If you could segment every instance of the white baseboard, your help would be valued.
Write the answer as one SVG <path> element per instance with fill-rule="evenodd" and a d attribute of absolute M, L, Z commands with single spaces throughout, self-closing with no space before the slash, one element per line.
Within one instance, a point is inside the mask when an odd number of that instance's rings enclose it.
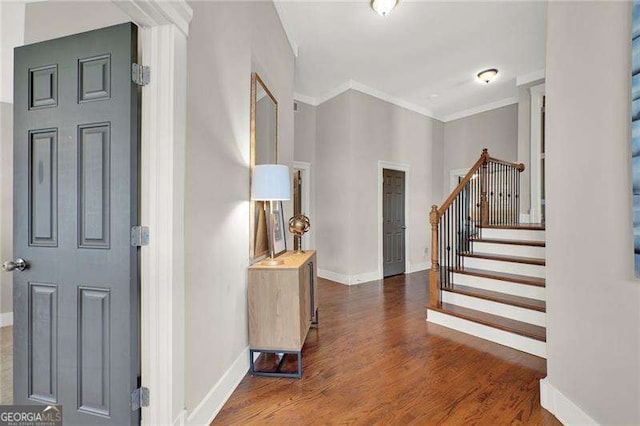
<path fill-rule="evenodd" d="M 546 358 L 546 343 L 538 340 L 526 337 L 457 317 L 429 309 L 427 311 L 427 321 L 487 340 L 544 358 Z"/>
<path fill-rule="evenodd" d="M 351 275 L 342 274 L 327 270 L 318 268 L 318 276 L 322 278 L 330 280 L 341 284 L 348 285 L 352 285 L 364 283 L 381 279 L 380 275 L 377 271 L 373 272 Z"/>
<path fill-rule="evenodd" d="M 409 268 L 409 270 L 405 273 L 412 273 L 422 271 L 429 269 L 429 266 L 427 261 L 423 261 L 425 262 L 410 263 Z"/>
<path fill-rule="evenodd" d="M 182 410 L 180 413 L 173 422 L 173 426 L 183 426 L 187 424 L 187 414 L 188 414 L 186 410 Z"/>
<path fill-rule="evenodd" d="M 365 283 L 382 279 L 382 277 L 378 271 L 352 275 L 343 274 L 324 269 L 318 268 L 318 276 L 322 278 L 346 285 L 353 285 Z M 409 270 L 405 273 L 412 273 L 427 270 L 428 266 L 426 262 L 410 263 L 409 266 Z"/>
<path fill-rule="evenodd" d="M 540 402 L 543 407 L 550 412 L 563 424 L 567 426 L 578 425 L 582 426 L 589 425 L 599 425 L 596 421 L 590 417 L 579 407 L 570 400 L 551 384 L 549 382 L 547 377 L 540 381 Z"/>
<path fill-rule="evenodd" d="M 187 422 L 188 425 L 209 425 L 224 405 L 245 375 L 249 369 L 249 347 L 243 349 L 231 366 L 211 389 L 188 417 Z"/>
<path fill-rule="evenodd" d="M 1 313 L 0 316 L 0 327 L 11 326 L 13 325 L 13 312 L 8 312 L 6 313 Z"/>

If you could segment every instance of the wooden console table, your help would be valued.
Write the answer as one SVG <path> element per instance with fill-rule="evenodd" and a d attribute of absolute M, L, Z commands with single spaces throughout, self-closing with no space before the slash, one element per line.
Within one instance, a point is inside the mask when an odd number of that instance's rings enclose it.
<path fill-rule="evenodd" d="M 317 278 L 316 251 L 307 251 L 303 253 L 287 252 L 277 258 L 285 263 L 275 266 L 268 266 L 259 262 L 249 267 L 248 276 L 248 299 L 250 362 L 250 374 L 260 376 L 291 377 L 302 378 L 302 360 L 301 353 L 308 331 L 312 325 L 317 325 L 318 319 L 317 292 L 316 286 Z M 275 371 L 255 371 L 254 357 L 255 353 L 277 353 L 281 361 Z M 280 372 L 280 365 L 284 359 L 284 354 L 293 354 L 297 356 L 297 373 L 288 373 Z"/>

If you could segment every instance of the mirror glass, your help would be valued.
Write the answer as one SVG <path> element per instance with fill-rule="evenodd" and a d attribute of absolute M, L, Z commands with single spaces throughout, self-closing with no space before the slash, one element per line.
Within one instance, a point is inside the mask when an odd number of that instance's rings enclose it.
<path fill-rule="evenodd" d="M 256 164 L 277 164 L 277 129 L 278 123 L 277 102 L 263 81 L 257 73 L 252 73 L 251 105 L 251 175 Z M 250 250 L 250 256 L 253 261 L 259 260 L 268 254 L 267 214 L 264 201 L 250 201 L 250 235 L 251 239 Z"/>

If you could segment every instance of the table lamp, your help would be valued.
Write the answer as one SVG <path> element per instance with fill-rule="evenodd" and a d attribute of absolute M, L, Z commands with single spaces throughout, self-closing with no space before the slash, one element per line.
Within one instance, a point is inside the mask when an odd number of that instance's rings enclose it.
<path fill-rule="evenodd" d="M 251 197 L 255 201 L 267 201 L 270 203 L 269 220 L 270 258 L 264 262 L 266 265 L 275 266 L 283 263 L 283 261 L 275 258 L 274 254 L 275 240 L 275 217 L 273 213 L 273 201 L 291 200 L 291 182 L 289 169 L 286 165 L 269 164 L 255 165 L 253 172 Z"/>

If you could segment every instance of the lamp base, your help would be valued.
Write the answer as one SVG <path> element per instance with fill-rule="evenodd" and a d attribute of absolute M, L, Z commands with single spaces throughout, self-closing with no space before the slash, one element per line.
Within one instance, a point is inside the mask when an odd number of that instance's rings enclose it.
<path fill-rule="evenodd" d="M 274 258 L 269 258 L 260 263 L 266 266 L 276 266 L 284 264 L 284 261 L 280 259 Z"/>

